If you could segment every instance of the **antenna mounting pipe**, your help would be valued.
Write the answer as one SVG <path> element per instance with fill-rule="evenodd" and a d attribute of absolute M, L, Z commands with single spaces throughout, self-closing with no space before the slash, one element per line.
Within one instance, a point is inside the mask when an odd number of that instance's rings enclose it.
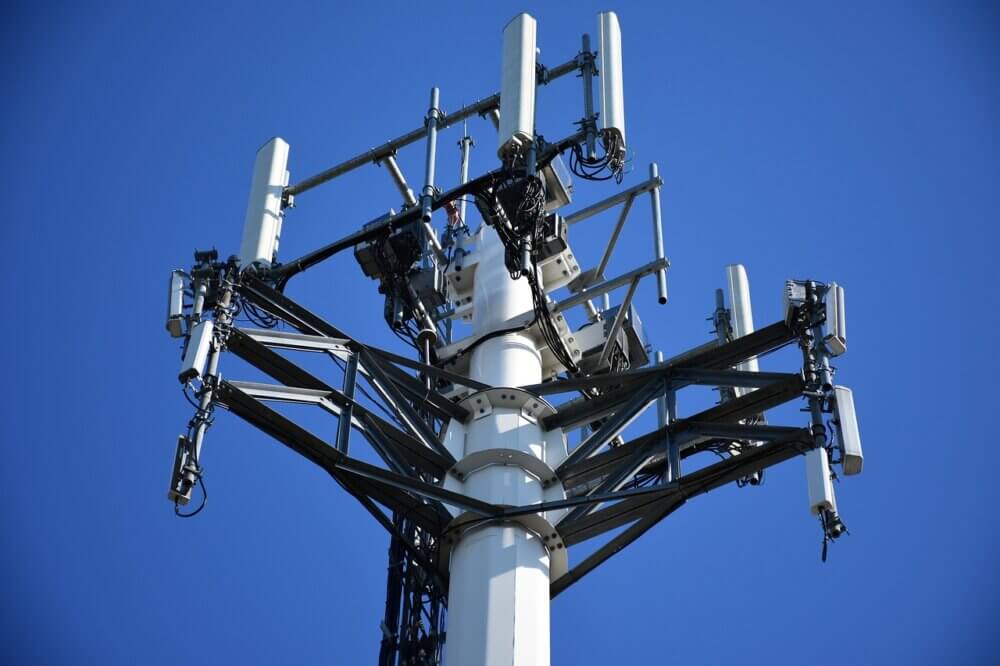
<path fill-rule="evenodd" d="M 461 154 L 460 179 L 460 184 L 465 185 L 469 179 L 469 171 L 470 153 L 471 149 L 474 144 L 472 139 L 466 131 L 459 143 Z M 463 223 L 466 223 L 467 197 L 462 197 L 459 204 L 460 216 Z"/>
<path fill-rule="evenodd" d="M 418 202 L 412 190 L 408 185 L 400 169 L 396 160 L 395 155 L 390 154 L 379 162 L 384 164 L 398 190 L 403 198 L 406 205 L 411 206 L 416 205 Z"/>
<path fill-rule="evenodd" d="M 591 50 L 590 35 L 585 33 L 582 37 L 582 50 L 578 58 L 583 82 L 584 104 L 584 120 L 586 131 L 586 145 L 588 158 L 596 159 L 596 120 L 594 116 L 593 97 L 594 56 Z"/>
<path fill-rule="evenodd" d="M 654 245 L 656 253 L 656 261 L 664 259 L 664 250 L 662 226 L 660 192 L 661 187 L 657 165 L 654 161 L 649 167 L 650 179 L 659 182 L 651 190 L 651 203 L 653 222 Z M 658 294 L 658 300 L 660 304 L 665 304 L 668 298 L 667 293 L 666 269 L 662 267 L 656 271 Z"/>
<path fill-rule="evenodd" d="M 439 101 L 439 89 L 435 87 L 431 89 L 430 106 L 426 117 L 427 139 L 427 145 L 425 167 L 425 184 L 422 191 L 421 200 L 421 220 L 427 223 L 431 222 L 432 205 L 434 193 L 434 188 L 436 153 L 437 134 L 438 122 L 440 118 Z"/>
<path fill-rule="evenodd" d="M 285 188 L 284 194 L 294 196 L 300 194 L 371 162 L 378 162 L 399 149 L 418 141 L 426 135 L 428 127 L 420 127 L 358 155 L 304 180 Z M 497 93 L 467 105 L 450 114 L 441 114 L 437 127 L 441 129 L 445 129 L 464 119 L 477 115 L 489 114 L 499 108 L 500 94 Z M 576 58 L 546 70 L 544 79 L 537 81 L 541 85 L 546 85 L 556 79 L 576 70 L 578 66 Z M 496 119 L 491 117 L 492 122 L 496 123 Z"/>

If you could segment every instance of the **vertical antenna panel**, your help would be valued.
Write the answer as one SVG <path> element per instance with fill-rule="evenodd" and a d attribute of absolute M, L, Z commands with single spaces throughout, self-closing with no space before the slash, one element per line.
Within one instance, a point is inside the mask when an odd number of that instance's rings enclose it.
<path fill-rule="evenodd" d="M 281 228 L 282 208 L 282 192 L 288 181 L 287 165 L 289 152 L 289 144 L 279 137 L 275 137 L 263 146 L 257 154 L 246 215 L 240 254 L 241 266 L 245 268 L 254 263 L 259 263 L 270 266 L 274 258 Z"/>
<path fill-rule="evenodd" d="M 806 465 L 806 471 L 810 508 L 811 513 L 817 515 L 824 510 L 833 512 L 837 510 L 827 454 L 824 448 L 820 447 L 811 450 L 805 455 Z"/>
<path fill-rule="evenodd" d="M 202 377 L 204 372 L 211 346 L 214 329 L 214 324 L 212 320 L 204 320 L 193 326 L 183 359 L 181 371 L 178 378 L 182 384 L 192 379 Z"/>
<path fill-rule="evenodd" d="M 835 404 L 834 406 L 838 441 L 841 449 L 843 471 L 845 475 L 853 475 L 861 473 L 863 465 L 863 456 L 858 423 L 851 389 L 843 386 L 834 386 Z"/>
<path fill-rule="evenodd" d="M 503 31 L 503 41 L 498 155 L 504 156 L 511 148 L 533 142 L 536 83 L 536 33 L 537 27 L 535 19 L 527 13 L 521 13 L 509 22 Z"/>
<path fill-rule="evenodd" d="M 846 351 L 846 314 L 844 296 L 844 289 L 836 283 L 830 283 L 826 298 L 826 342 L 831 354 L 835 356 L 842 354 Z"/>
<path fill-rule="evenodd" d="M 599 121 L 599 126 L 603 133 L 610 131 L 616 132 L 620 141 L 620 149 L 624 152 L 625 142 L 625 128 L 621 31 L 617 15 L 611 11 L 600 13 L 598 17 L 599 51 L 599 76 L 601 84 L 601 103 Z"/>
<path fill-rule="evenodd" d="M 183 314 L 185 281 L 183 271 L 177 270 L 172 272 L 170 279 L 168 295 L 168 312 L 167 316 L 166 327 L 171 336 L 177 338 L 183 336 Z"/>
<path fill-rule="evenodd" d="M 726 266 L 727 285 L 731 306 L 733 334 L 734 338 L 739 338 L 754 332 L 754 327 L 749 285 L 745 267 L 739 263 Z M 740 370 L 755 372 L 759 371 L 758 358 L 754 357 L 737 365 Z"/>

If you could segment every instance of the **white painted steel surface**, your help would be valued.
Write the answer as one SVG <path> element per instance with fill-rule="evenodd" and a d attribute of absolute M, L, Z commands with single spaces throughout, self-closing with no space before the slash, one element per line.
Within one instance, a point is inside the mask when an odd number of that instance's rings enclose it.
<path fill-rule="evenodd" d="M 613 129 L 620 135 L 621 147 L 625 147 L 625 126 L 623 81 L 622 46 L 620 25 L 616 13 L 608 11 L 598 14 L 598 33 L 599 37 L 598 56 L 599 79 L 601 86 L 601 94 L 599 124 L 601 130 Z"/>
<path fill-rule="evenodd" d="M 246 214 L 240 253 L 241 266 L 245 268 L 256 262 L 270 266 L 277 250 L 283 214 L 281 206 L 282 193 L 289 180 L 287 165 L 289 153 L 289 144 L 279 137 L 274 137 L 257 152 Z"/>
<path fill-rule="evenodd" d="M 823 510 L 836 512 L 836 503 L 827 453 L 824 448 L 817 448 L 809 451 L 805 456 L 806 472 L 810 509 L 812 514 L 817 515 Z"/>
<path fill-rule="evenodd" d="M 179 374 L 179 379 L 182 383 L 203 376 L 211 347 L 214 329 L 214 324 L 212 320 L 203 320 L 193 326 L 184 355 L 181 370 Z"/>
<path fill-rule="evenodd" d="M 466 529 L 451 551 L 446 654 L 447 666 L 548 666 L 550 659 L 550 556 L 540 536 L 518 523 L 490 523 Z M 477 412 L 466 425 L 452 421 L 445 436 L 446 447 L 458 458 L 494 449 L 516 450 L 552 464 L 565 457 L 565 438 L 544 433 L 540 425 L 517 408 L 506 408 L 492 403 L 488 411 Z M 474 305 L 473 328 L 476 336 L 511 326 L 511 320 L 532 311 L 531 291 L 525 279 L 511 280 L 503 260 L 503 246 L 492 229 L 486 229 L 482 235 L 481 255 L 473 293 Z M 509 334 L 488 340 L 475 348 L 470 369 L 470 378 L 496 386 L 512 387 L 541 381 L 541 356 L 528 336 Z M 563 493 L 558 484 L 544 490 L 540 479 L 518 464 L 493 464 L 471 471 L 461 482 L 449 477 L 445 487 L 460 486 L 461 492 L 496 504 L 523 505 L 554 498 L 553 492 Z"/>
<path fill-rule="evenodd" d="M 176 270 L 171 273 L 168 294 L 168 311 L 166 323 L 166 327 L 171 336 L 175 338 L 182 337 L 184 333 L 183 328 L 183 324 L 184 292 L 186 287 L 184 274 L 181 270 Z"/>
<path fill-rule="evenodd" d="M 533 310 L 533 305 L 530 287 L 526 279 L 511 280 L 504 262 L 504 247 L 493 229 L 484 226 L 481 236 L 480 254 L 473 292 L 473 336 L 477 337 L 511 326 L 511 321 Z M 473 379 L 495 386 L 522 386 L 541 382 L 541 357 L 533 342 L 526 335 L 510 334 L 485 341 L 473 351 L 470 374 Z"/>
<path fill-rule="evenodd" d="M 842 450 L 842 467 L 845 475 L 853 475 L 861 473 L 863 466 L 863 455 L 858 422 L 855 410 L 852 390 L 843 386 L 834 386 L 835 404 L 835 415 L 838 441 Z"/>
<path fill-rule="evenodd" d="M 846 352 L 846 312 L 844 296 L 844 289 L 835 282 L 829 284 L 829 290 L 826 296 L 826 330 L 827 334 L 825 340 L 831 355 L 837 356 Z"/>
<path fill-rule="evenodd" d="M 742 337 L 754 332 L 754 327 L 749 285 L 747 276 L 744 266 L 740 264 L 726 265 L 727 286 L 731 310 L 733 334 L 734 339 Z M 757 356 L 737 364 L 737 370 L 757 372 L 759 368 Z M 737 397 L 752 389 L 736 388 Z"/>
<path fill-rule="evenodd" d="M 540 666 L 549 664 L 549 558 L 539 539 L 519 525 L 485 527 L 464 536 L 452 553 L 451 564 L 446 661 L 448 666 Z"/>
<path fill-rule="evenodd" d="M 534 127 L 536 80 L 536 33 L 537 27 L 535 18 L 523 12 L 510 21 L 504 29 L 503 34 L 500 110 L 498 141 L 498 153 L 502 155 L 507 151 L 509 145 L 518 144 L 523 145 L 534 141 Z"/>
<path fill-rule="evenodd" d="M 749 284 L 745 268 L 742 264 L 731 264 L 726 266 L 727 286 L 731 315 L 732 332 L 734 340 L 754 332 L 754 327 Z M 736 365 L 736 370 L 758 372 L 759 366 L 757 357 L 753 357 Z M 734 387 L 734 393 L 736 397 L 740 397 L 756 389 L 744 387 Z M 760 446 L 762 442 L 752 442 L 756 446 Z M 734 455 L 739 452 L 733 451 Z"/>

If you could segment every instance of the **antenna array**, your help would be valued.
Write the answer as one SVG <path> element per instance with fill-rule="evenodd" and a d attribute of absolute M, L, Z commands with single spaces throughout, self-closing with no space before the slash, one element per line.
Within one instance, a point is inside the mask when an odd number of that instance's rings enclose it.
<path fill-rule="evenodd" d="M 834 464 L 846 475 L 860 473 L 863 459 L 852 392 L 834 384 L 831 359 L 847 350 L 843 287 L 809 280 L 785 283 L 783 320 L 755 329 L 746 272 L 741 264 L 726 267 L 727 293 L 716 291 L 713 340 L 669 358 L 653 353 L 634 300 L 641 279 L 654 277 L 660 305 L 668 297 L 657 164 L 650 164 L 648 179 L 574 212 L 564 212 L 576 194 L 574 181 L 622 181 L 626 160 L 621 29 L 613 11 L 599 14 L 597 52 L 585 34 L 580 54 L 550 69 L 537 61 L 535 18 L 521 13 L 503 29 L 501 92 L 446 114 L 435 87 L 422 127 L 295 184 L 288 173 L 289 144 L 277 137 L 257 153 L 240 253 L 221 261 L 215 251 L 195 253 L 195 266 L 170 276 L 167 330 L 185 343 L 179 379 L 197 409 L 178 441 L 168 495 L 180 516 L 194 515 L 187 508 L 204 484 L 201 464 L 204 436 L 219 406 L 250 423 L 327 472 L 385 528 L 392 538 L 380 665 L 440 664 L 444 656 L 446 618 L 448 664 L 549 664 L 549 601 L 696 496 L 730 483 L 758 486 L 766 468 L 804 454 L 810 511 L 820 518 L 825 543 L 845 532 L 833 491 Z M 277 260 L 283 221 L 302 194 L 369 163 L 385 167 L 402 202 L 345 237 L 290 261 Z M 385 323 L 418 354 L 418 361 L 362 342 L 285 295 L 290 280 L 348 249 L 384 298 Z M 466 129 L 460 141 L 461 184 L 444 192 L 436 184 L 438 134 L 477 115 L 489 119 L 498 133 L 499 167 L 470 179 L 471 138 Z M 569 136 L 548 142 L 534 124 L 538 89 L 574 72 L 583 83 L 583 116 Z M 623 274 L 605 275 L 617 243 L 637 200 L 649 199 L 652 255 Z M 600 259 L 588 266 L 572 249 L 569 232 L 575 225 L 614 209 L 614 222 Z M 336 438 L 329 443 L 282 414 L 275 403 L 308 404 L 337 417 Z M 424 181 L 417 196 L 396 161 L 397 151 L 422 140 L 425 145 Z M 718 387 L 721 402 L 696 414 L 679 415 L 676 394 L 693 385 Z M 793 343 L 801 349 L 802 365 L 789 372 L 760 371 L 757 358 Z M 809 417 L 804 426 L 778 426 L 765 420 L 767 410 L 796 399 L 805 400 Z M 223 357 L 237 357 L 274 380 L 267 383 L 224 379 L 218 371 Z M 328 356 L 336 381 L 315 375 L 292 360 L 296 353 Z M 625 528 L 578 563 L 568 554 L 574 545 Z M 655 403 L 658 427 L 635 437 L 630 426 Z M 351 453 L 363 440 L 382 463 L 368 464 Z M 707 453 L 714 462 L 699 467 L 692 462 Z M 470 201 L 482 224 L 470 224 Z M 578 444 L 567 444 L 572 431 L 581 432 Z M 594 106 L 594 77 L 598 78 L 599 104 Z"/>

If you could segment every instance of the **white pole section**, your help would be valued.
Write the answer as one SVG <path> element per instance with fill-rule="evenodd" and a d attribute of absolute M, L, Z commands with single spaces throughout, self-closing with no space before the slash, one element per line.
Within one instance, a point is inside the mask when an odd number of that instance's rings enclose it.
<path fill-rule="evenodd" d="M 518 523 L 487 523 L 464 531 L 451 553 L 446 654 L 447 666 L 548 666 L 550 659 L 550 556 L 541 538 Z M 526 279 L 511 280 L 504 263 L 504 250 L 493 229 L 483 227 L 481 257 L 475 280 L 473 325 L 476 336 L 510 326 L 510 320 L 533 310 L 530 289 Z M 470 378 L 499 387 L 513 387 L 540 382 L 542 373 L 540 352 L 528 336 L 514 333 L 487 340 L 474 350 L 470 370 Z M 463 457 L 493 450 L 515 450 L 545 461 L 548 453 L 544 434 L 539 424 L 525 418 L 519 409 L 493 406 L 488 414 L 475 416 L 467 425 Z M 520 505 L 543 501 L 541 480 L 517 464 L 491 464 L 468 474 L 464 481 L 464 493 L 497 504 Z"/>

